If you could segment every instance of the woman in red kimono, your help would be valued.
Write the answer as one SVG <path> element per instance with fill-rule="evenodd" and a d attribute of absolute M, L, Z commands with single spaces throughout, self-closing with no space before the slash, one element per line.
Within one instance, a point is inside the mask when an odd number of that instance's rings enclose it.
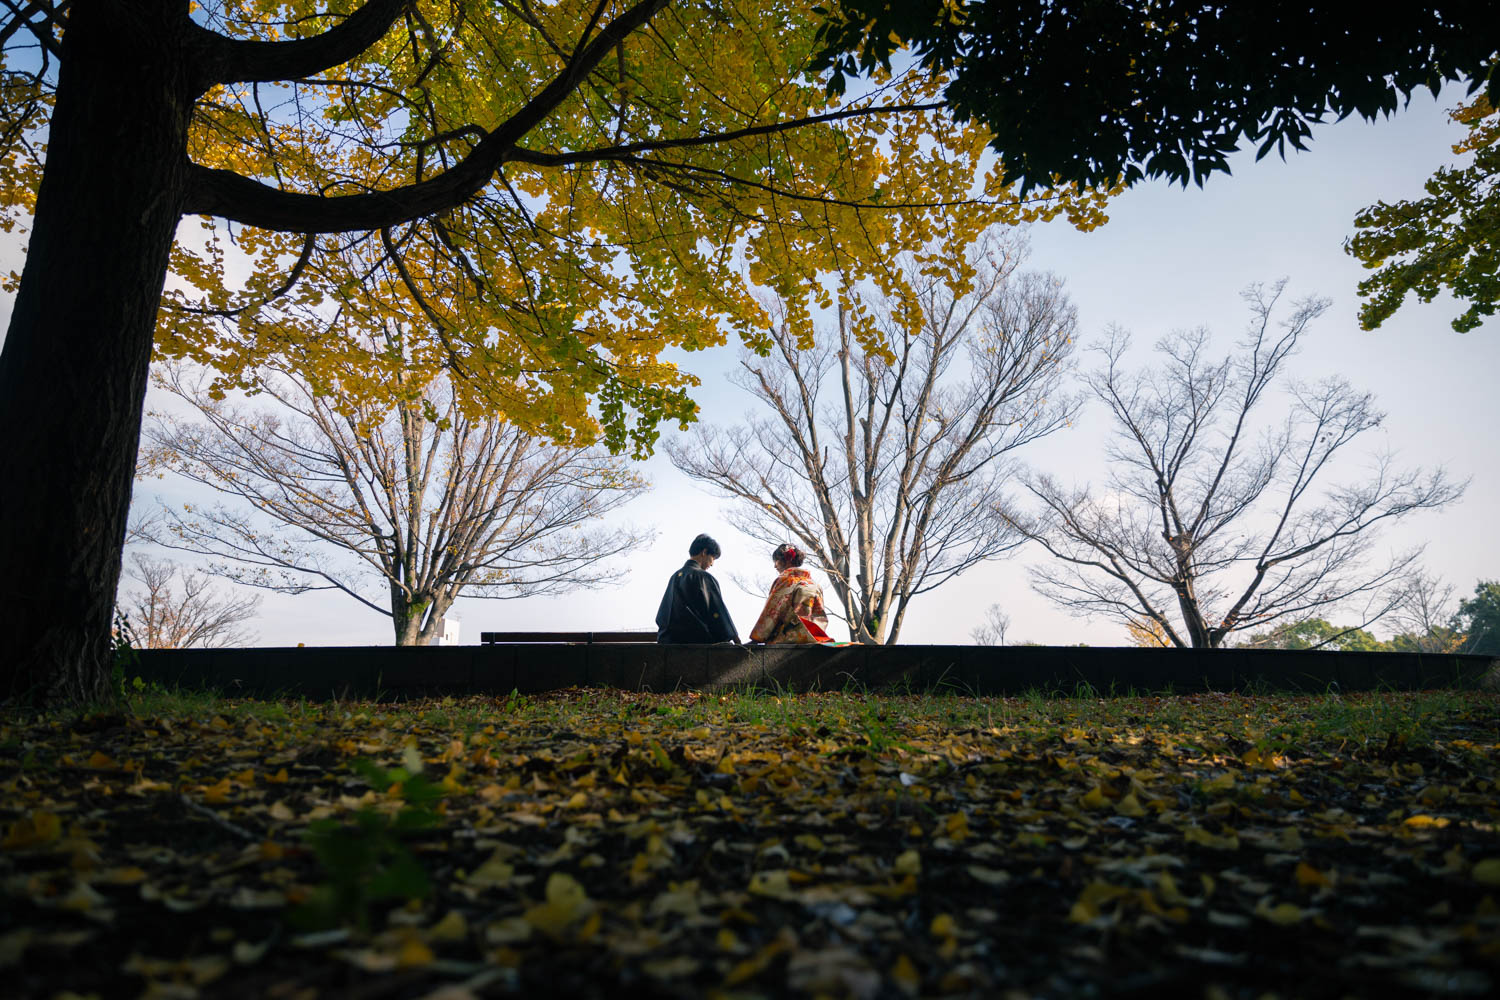
<path fill-rule="evenodd" d="M 804 556 L 791 544 L 781 544 L 772 553 L 773 565 L 779 573 L 765 605 L 749 636 L 754 642 L 806 644 L 831 641 L 825 630 L 828 622 L 821 591 L 807 570 L 801 568 Z"/>

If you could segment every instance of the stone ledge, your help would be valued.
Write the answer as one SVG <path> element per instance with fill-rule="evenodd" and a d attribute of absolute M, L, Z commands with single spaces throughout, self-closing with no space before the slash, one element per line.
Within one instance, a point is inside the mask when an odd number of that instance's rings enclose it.
<path fill-rule="evenodd" d="M 202 650 L 142 650 L 125 675 L 165 685 L 263 697 L 376 698 L 439 695 L 534 693 L 585 685 L 662 692 L 685 689 L 711 691 L 756 687 L 796 691 L 889 689 L 983 695 L 1091 691 L 1102 696 L 1157 692 L 1248 691 L 1307 692 L 1500 687 L 1500 660 L 1474 655 L 1253 650 L 1161 650 L 1126 647 L 971 646 L 807 647 L 660 646 L 642 645 L 503 645 L 435 647 L 315 647 Z"/>

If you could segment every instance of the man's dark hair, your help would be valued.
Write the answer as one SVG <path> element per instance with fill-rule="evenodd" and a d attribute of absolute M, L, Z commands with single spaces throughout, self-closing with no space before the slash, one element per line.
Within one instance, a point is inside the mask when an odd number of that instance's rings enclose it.
<path fill-rule="evenodd" d="M 706 534 L 699 534 L 692 542 L 689 549 L 689 556 L 695 556 L 704 551 L 717 560 L 721 555 L 721 549 L 717 542 L 710 536 Z"/>

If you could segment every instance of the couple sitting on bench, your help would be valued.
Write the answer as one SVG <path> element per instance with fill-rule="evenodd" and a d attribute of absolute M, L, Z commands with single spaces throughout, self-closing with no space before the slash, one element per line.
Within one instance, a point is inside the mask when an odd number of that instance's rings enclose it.
<path fill-rule="evenodd" d="M 714 577 L 707 572 L 721 554 L 720 546 L 708 535 L 698 535 L 689 546 L 690 559 L 670 578 L 656 617 L 659 643 L 697 644 L 727 642 L 741 643 Z M 752 643 L 806 644 L 831 641 L 825 630 L 828 622 L 821 591 L 807 570 L 802 569 L 803 555 L 792 545 L 782 544 L 771 553 L 778 575 L 762 612 L 750 633 Z"/>

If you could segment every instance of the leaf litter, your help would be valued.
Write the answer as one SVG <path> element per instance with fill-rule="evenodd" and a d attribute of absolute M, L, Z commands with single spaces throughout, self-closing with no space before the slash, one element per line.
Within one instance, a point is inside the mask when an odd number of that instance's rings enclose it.
<path fill-rule="evenodd" d="M 1117 996 L 1150 993 L 1203 996 L 1492 995 L 1500 978 L 1500 697 L 1475 693 L 1018 699 L 828 694 L 659 695 L 572 689 L 549 696 L 323 704 L 239 701 L 192 695 L 139 698 L 130 709 L 75 717 L 6 715 L 0 723 L 0 910 L 0 972 L 12 997 L 466 997 L 535 993 L 584 996 Z"/>

